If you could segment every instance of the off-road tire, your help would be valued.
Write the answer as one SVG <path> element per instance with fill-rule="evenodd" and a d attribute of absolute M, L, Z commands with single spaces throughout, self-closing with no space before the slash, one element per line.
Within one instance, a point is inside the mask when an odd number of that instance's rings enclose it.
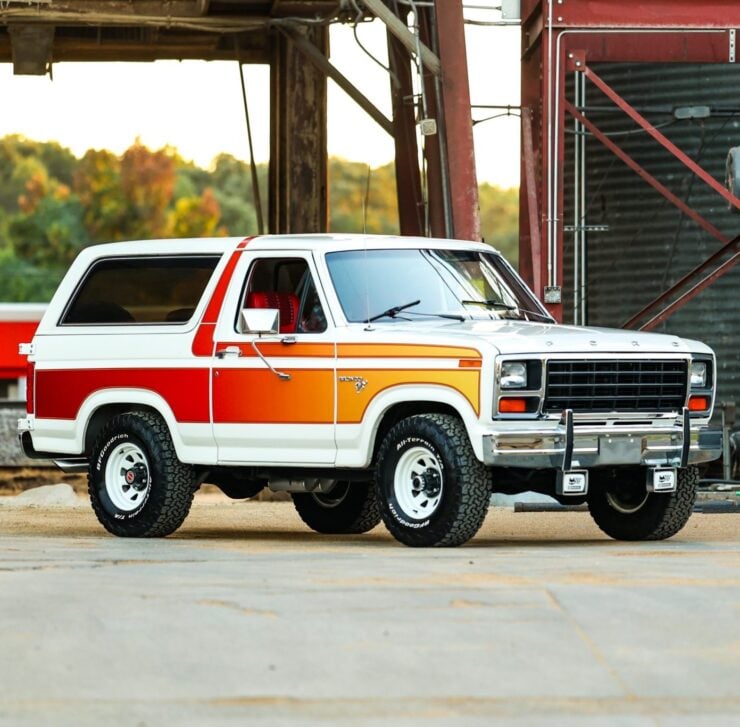
<path fill-rule="evenodd" d="M 373 482 L 349 482 L 341 481 L 336 484 L 334 489 L 325 494 L 319 493 L 292 493 L 294 505 L 299 516 L 308 527 L 319 533 L 326 534 L 360 534 L 370 531 L 380 523 L 381 518 L 380 509 L 375 488 Z"/>
<path fill-rule="evenodd" d="M 123 537 L 162 537 L 173 533 L 183 522 L 188 514 L 197 485 L 196 475 L 192 467 L 179 461 L 166 424 L 159 416 L 145 412 L 130 412 L 113 417 L 102 430 L 92 450 L 88 478 L 88 489 L 93 509 L 101 524 L 112 534 Z M 138 447 L 147 460 L 149 482 L 147 497 L 134 509 L 125 511 L 118 508 L 111 499 L 105 481 L 106 466 L 108 459 L 122 443 Z"/>
<path fill-rule="evenodd" d="M 421 414 L 404 419 L 391 428 L 380 447 L 377 461 L 376 482 L 383 520 L 390 533 L 401 543 L 414 547 L 440 547 L 461 545 L 473 537 L 479 530 L 487 514 L 490 502 L 491 482 L 489 471 L 475 456 L 463 423 L 455 416 L 444 414 Z M 397 468 L 405 453 L 414 448 L 427 449 L 441 468 L 441 499 L 429 517 L 414 520 L 405 513 L 396 494 L 396 480 Z"/>
<path fill-rule="evenodd" d="M 647 493 L 643 504 L 633 512 L 627 513 L 615 509 L 609 498 L 609 493 L 614 491 L 617 478 L 621 476 L 618 471 L 612 477 L 602 477 L 592 471 L 588 504 L 590 513 L 598 527 L 613 539 L 631 541 L 666 539 L 678 533 L 686 524 L 693 511 L 699 477 L 699 472 L 696 465 L 678 470 L 676 491 L 671 493 Z M 645 470 L 641 468 L 634 470 L 628 470 L 628 474 L 622 475 L 634 478 L 635 489 L 645 482 Z"/>

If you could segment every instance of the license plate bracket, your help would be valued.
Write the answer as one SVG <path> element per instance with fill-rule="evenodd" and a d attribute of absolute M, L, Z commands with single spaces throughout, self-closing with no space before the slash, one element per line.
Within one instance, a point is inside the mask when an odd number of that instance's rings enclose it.
<path fill-rule="evenodd" d="M 562 496 L 582 496 L 588 493 L 588 470 L 569 470 L 567 471 L 558 471 L 556 483 L 556 494 Z"/>
<path fill-rule="evenodd" d="M 649 492 L 660 493 L 671 493 L 676 491 L 678 477 L 676 468 L 661 467 L 649 469 L 647 475 L 647 481 L 646 485 Z"/>

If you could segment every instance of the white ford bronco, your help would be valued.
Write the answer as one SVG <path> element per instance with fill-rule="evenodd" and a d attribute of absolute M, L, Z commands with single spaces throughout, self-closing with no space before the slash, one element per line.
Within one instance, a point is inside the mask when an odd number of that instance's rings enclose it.
<path fill-rule="evenodd" d="M 692 512 L 700 464 L 721 455 L 720 432 L 708 426 L 714 400 L 716 361 L 707 345 L 673 336 L 557 325 L 504 258 L 486 244 L 396 237 L 289 235 L 235 239 L 163 240 L 98 245 L 82 251 L 59 286 L 31 343 L 21 347 L 28 356 L 28 414 L 18 422 L 25 454 L 55 460 L 62 468 L 88 468 L 91 504 L 104 528 L 118 536 L 166 536 L 182 525 L 198 486 L 212 482 L 233 498 L 251 498 L 263 488 L 291 492 L 298 513 L 308 526 L 321 533 L 362 533 L 383 521 L 395 538 L 410 546 L 456 546 L 475 536 L 487 513 L 491 493 L 543 492 L 562 503 L 585 503 L 598 526 L 615 539 L 666 539 L 683 527 Z"/>

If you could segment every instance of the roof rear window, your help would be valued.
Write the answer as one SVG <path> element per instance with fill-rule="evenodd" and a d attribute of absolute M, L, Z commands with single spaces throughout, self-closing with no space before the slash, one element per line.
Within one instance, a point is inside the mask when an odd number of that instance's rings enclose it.
<path fill-rule="evenodd" d="M 184 324 L 191 319 L 206 286 L 221 256 L 206 256 L 130 257 L 112 258 L 99 261 L 92 265 L 75 292 L 61 320 L 62 325 Z"/>

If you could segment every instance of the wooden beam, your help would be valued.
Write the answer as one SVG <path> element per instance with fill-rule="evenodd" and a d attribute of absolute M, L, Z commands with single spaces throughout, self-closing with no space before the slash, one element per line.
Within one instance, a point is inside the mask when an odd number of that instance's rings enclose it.
<path fill-rule="evenodd" d="M 317 69 L 330 78 L 343 90 L 375 121 L 390 135 L 393 135 L 393 123 L 357 89 L 326 57 L 313 43 L 292 26 L 282 24 L 277 27 L 292 40 L 294 44 Z"/>
<path fill-rule="evenodd" d="M 326 102 L 326 75 L 308 62 L 288 35 L 276 33 L 274 37 L 274 54 L 271 66 L 271 129 L 269 177 L 269 231 L 273 233 L 297 233 L 326 232 L 328 225 L 327 113 Z M 328 48 L 328 30 L 324 27 L 312 27 L 305 30 L 308 42 L 326 52 Z"/>

